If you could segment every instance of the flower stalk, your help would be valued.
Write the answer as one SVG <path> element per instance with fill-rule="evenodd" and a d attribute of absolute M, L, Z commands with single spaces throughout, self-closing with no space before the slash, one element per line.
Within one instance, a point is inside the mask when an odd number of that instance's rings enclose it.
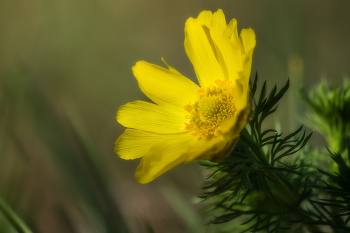
<path fill-rule="evenodd" d="M 254 141 L 250 136 L 247 130 L 245 129 L 241 131 L 240 138 L 240 139 L 246 143 L 248 147 L 252 150 L 255 155 L 260 161 L 261 162 L 266 166 L 270 166 L 270 164 L 268 161 L 266 156 L 262 150 Z"/>
<path fill-rule="evenodd" d="M 281 200 L 286 203 L 290 206 L 294 206 L 297 203 L 298 199 L 290 190 L 278 176 L 273 172 L 269 174 L 271 178 L 279 182 L 275 185 L 276 189 L 281 194 L 276 196 Z M 240 139 L 251 149 L 256 157 L 266 166 L 274 166 L 268 162 L 266 154 L 263 151 L 254 141 L 250 136 L 247 130 L 245 129 L 241 132 L 240 137 Z M 319 232 L 320 230 L 318 226 L 314 225 L 306 224 L 306 226 L 310 232 Z M 299 205 L 297 209 L 301 208 Z"/>

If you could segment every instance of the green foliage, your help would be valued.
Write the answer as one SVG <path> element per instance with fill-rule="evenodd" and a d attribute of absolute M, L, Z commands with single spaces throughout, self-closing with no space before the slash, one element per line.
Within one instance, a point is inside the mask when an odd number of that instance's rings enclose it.
<path fill-rule="evenodd" d="M 25 227 L 24 222 L 29 223 L 30 230 L 37 232 L 40 228 L 37 224 L 42 222 L 36 220 L 45 202 L 45 189 L 53 188 L 51 192 L 66 193 L 62 196 L 57 195 L 57 202 L 62 204 L 58 205 L 54 212 L 58 219 L 63 219 L 62 224 L 68 232 L 75 232 L 77 222 L 71 214 L 72 209 L 91 230 L 98 229 L 105 232 L 129 232 L 114 198 L 108 185 L 106 164 L 101 168 L 102 160 L 96 144 L 91 138 L 86 126 L 78 113 L 64 101 L 60 109 L 55 106 L 56 102 L 52 101 L 52 96 L 45 92 L 43 88 L 35 82 L 35 78 L 24 72 L 20 74 L 11 76 L 1 81 L 0 95 L 3 95 L 1 101 L 3 108 L 0 120 L 7 128 L 2 141 L 4 160 L 16 161 L 15 167 L 8 167 L 14 178 L 21 177 L 17 180 L 13 179 L 9 185 L 1 187 L 0 193 L 4 200 L 0 205 L 0 213 L 5 216 L 18 232 L 31 232 L 27 230 L 19 230 Z M 23 162 L 27 166 L 31 166 L 29 162 L 42 155 L 39 160 L 50 161 L 54 164 L 52 171 L 44 174 L 49 177 L 53 174 L 57 175 L 57 181 L 54 187 L 47 187 L 35 191 L 34 198 L 28 190 L 36 189 L 36 184 L 44 181 L 40 172 L 35 183 L 28 179 L 34 175 L 20 169 Z M 23 213 L 19 207 L 26 201 L 31 203 L 28 213 Z M 14 142 L 18 150 L 13 153 L 8 149 Z M 31 150 L 26 149 L 30 145 Z M 23 217 L 22 221 L 18 216 Z M 16 160 L 16 156 L 21 158 Z M 21 176 L 26 176 L 24 180 Z"/>
<path fill-rule="evenodd" d="M 249 123 L 251 131 L 248 136 L 243 130 L 243 136 L 249 140 L 249 136 L 253 139 L 256 146 L 261 148 L 265 146 L 271 146 L 270 150 L 268 163 L 272 165 L 276 162 L 280 162 L 282 164 L 280 161 L 283 157 L 294 154 L 303 148 L 311 137 L 312 133 L 306 136 L 305 131 L 300 139 L 292 139 L 301 132 L 303 126 L 302 126 L 294 132 L 282 139 L 282 133 L 279 134 L 275 131 L 277 130 L 269 129 L 262 132 L 262 124 L 266 117 L 270 115 L 276 111 L 278 106 L 276 106 L 279 101 L 288 89 L 290 85 L 288 80 L 284 87 L 276 94 L 277 89 L 276 84 L 271 91 L 268 97 L 266 97 L 266 80 L 264 83 L 260 95 L 258 102 L 254 110 L 254 118 Z M 252 91 L 253 95 L 255 95 L 257 83 L 257 74 L 255 80 L 253 84 Z M 271 135 L 271 133 L 275 133 L 275 135 Z M 263 156 L 260 158 L 264 160 Z"/>
<path fill-rule="evenodd" d="M 215 224 L 220 224 L 234 220 L 240 222 L 243 227 L 232 224 L 234 227 L 230 230 L 243 232 L 250 231 L 254 232 L 263 231 L 269 232 L 298 231 L 303 231 L 302 222 L 311 222 L 318 217 L 310 213 L 299 206 L 306 200 L 312 197 L 313 193 L 309 187 L 316 184 L 318 177 L 312 179 L 308 176 L 310 172 L 310 166 L 291 156 L 299 154 L 311 137 L 311 133 L 307 135 L 302 131 L 303 127 L 284 137 L 274 129 L 262 130 L 262 126 L 265 119 L 276 111 L 278 103 L 289 87 L 289 81 L 277 92 L 276 85 L 266 97 L 266 82 L 264 83 L 257 102 L 254 101 L 255 105 L 253 118 L 249 123 L 249 127 L 241 132 L 240 140 L 232 151 L 224 160 L 217 163 L 205 162 L 201 164 L 215 171 L 204 187 L 203 199 L 211 198 L 215 200 L 216 212 L 221 208 L 222 212 L 211 221 Z M 257 75 L 251 87 L 254 96 L 257 87 Z M 296 160 L 292 164 L 288 163 L 287 158 Z"/>
<path fill-rule="evenodd" d="M 266 81 L 263 85 L 258 100 L 254 102 L 255 106 L 252 119 L 241 133 L 239 142 L 223 161 L 215 163 L 207 161 L 201 164 L 214 171 L 203 188 L 204 191 L 202 197 L 205 201 L 209 198 L 213 201 L 215 208 L 211 210 L 217 216 L 210 222 L 216 224 L 231 223 L 231 229 L 225 232 L 328 232 L 342 233 L 350 232 L 350 136 L 346 145 L 346 138 L 349 134 L 350 116 L 350 83 L 345 81 L 343 90 L 329 86 L 324 80 L 316 89 L 311 91 L 308 97 L 303 95 L 304 99 L 311 110 L 308 123 L 312 122 L 318 130 L 328 138 L 333 149 L 329 153 L 333 162 L 333 172 L 327 172 L 316 167 L 328 168 L 323 152 L 306 144 L 313 133 L 306 134 L 302 126 L 283 138 L 281 133 L 273 129 L 262 130 L 264 120 L 276 111 L 278 103 L 289 87 L 289 80 L 286 85 L 277 92 L 276 86 L 266 96 Z M 254 97 L 257 87 L 257 75 L 250 87 Z M 344 158 L 346 153 L 341 154 L 343 144 L 348 152 L 346 161 Z"/>
<path fill-rule="evenodd" d="M 347 137 L 350 136 L 350 80 L 344 77 L 343 89 L 331 84 L 324 80 L 307 94 L 301 90 L 300 94 L 303 101 L 308 108 L 309 112 L 306 116 L 305 123 L 310 127 L 322 133 L 326 138 L 329 144 L 331 151 L 342 153 L 346 150 L 345 142 Z"/>
<path fill-rule="evenodd" d="M 317 201 L 311 201 L 316 209 L 320 208 L 324 210 L 329 213 L 326 207 L 331 207 L 334 213 L 327 216 L 323 215 L 322 216 L 319 221 L 324 225 L 328 225 L 335 229 L 340 229 L 350 231 L 350 227 L 347 226 L 350 220 L 350 168 L 345 161 L 342 156 L 338 153 L 333 154 L 332 152 L 329 152 L 332 159 L 338 166 L 338 172 L 334 172 L 334 174 L 329 173 L 322 170 L 318 169 L 319 172 L 325 175 L 329 182 L 325 181 L 323 186 L 317 186 L 326 192 L 328 198 L 324 198 Z M 348 159 L 350 159 L 350 137 L 347 144 L 348 155 Z"/>
<path fill-rule="evenodd" d="M 0 199 L 0 232 L 6 232 L 10 233 L 11 232 L 16 233 L 14 232 L 23 233 L 32 233 L 32 232 L 26 225 L 22 220 L 12 209 L 1 197 Z"/>

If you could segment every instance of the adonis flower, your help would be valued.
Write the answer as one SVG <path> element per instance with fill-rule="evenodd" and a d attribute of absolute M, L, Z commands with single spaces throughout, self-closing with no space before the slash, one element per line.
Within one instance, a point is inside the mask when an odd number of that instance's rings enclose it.
<path fill-rule="evenodd" d="M 119 157 L 126 160 L 142 158 L 135 174 L 136 180 L 140 183 L 148 183 L 165 172 L 180 164 L 209 158 L 213 160 L 221 160 L 232 147 L 237 140 L 241 131 L 247 122 L 251 109 L 250 102 L 249 81 L 253 51 L 256 43 L 254 30 L 250 29 L 243 29 L 238 37 L 237 22 L 234 18 L 227 24 L 222 9 L 216 12 L 204 11 L 199 14 L 198 18 L 189 18 L 185 25 L 185 50 L 194 67 L 200 86 L 197 85 L 164 62 L 168 69 L 142 61 L 138 62 L 133 68 L 133 72 L 143 93 L 155 103 L 137 101 L 121 106 L 117 114 L 117 121 L 128 129 L 117 139 L 115 150 Z"/>

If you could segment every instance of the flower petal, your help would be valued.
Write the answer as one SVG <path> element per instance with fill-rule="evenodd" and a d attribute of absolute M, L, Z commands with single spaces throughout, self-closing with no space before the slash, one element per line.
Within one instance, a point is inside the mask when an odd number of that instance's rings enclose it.
<path fill-rule="evenodd" d="M 217 49 L 217 54 L 220 54 L 222 59 L 218 59 L 222 68 L 226 71 L 227 75 L 226 79 L 234 81 L 240 78 L 239 74 L 243 71 L 242 56 L 241 48 L 238 37 L 235 33 L 231 32 L 230 38 L 225 31 L 227 27 L 225 18 L 224 14 L 222 10 L 218 10 L 218 11 L 214 13 L 213 18 L 212 25 L 210 29 L 210 34 L 215 45 L 216 51 Z M 228 26 L 232 27 L 236 26 L 236 21 L 231 21 L 231 25 Z"/>
<path fill-rule="evenodd" d="M 219 152 L 227 145 L 227 141 L 223 140 L 223 138 L 221 137 L 207 137 L 209 138 L 201 139 L 190 145 L 188 149 L 185 163 L 191 162 L 194 161 L 202 160 L 213 156 Z"/>
<path fill-rule="evenodd" d="M 251 111 L 250 107 L 249 106 L 237 113 L 237 115 L 231 117 L 224 120 L 221 125 L 221 132 L 223 137 L 226 141 L 231 142 L 238 138 L 241 132 L 245 126 L 248 120 L 249 115 Z"/>
<path fill-rule="evenodd" d="M 248 29 L 242 29 L 240 36 L 240 38 L 242 45 L 244 49 L 244 55 L 246 56 L 243 56 L 244 79 L 248 81 L 245 81 L 248 83 L 249 81 L 251 69 L 252 59 L 253 53 L 256 43 L 255 35 L 254 31 L 250 28 Z"/>
<path fill-rule="evenodd" d="M 237 112 L 238 113 L 246 108 L 248 103 L 248 96 L 249 84 L 247 79 L 247 81 L 241 78 L 242 79 L 238 79 L 234 82 L 233 95 L 234 100 L 235 108 Z"/>
<path fill-rule="evenodd" d="M 115 143 L 115 153 L 121 158 L 126 160 L 130 160 L 140 158 L 147 154 L 150 148 L 155 145 L 178 138 L 184 135 L 180 134 L 157 134 L 135 129 L 126 129 L 124 133 L 119 137 Z"/>
<path fill-rule="evenodd" d="M 255 33 L 253 29 L 249 28 L 250 29 L 242 29 L 240 36 L 240 38 L 242 42 L 243 48 L 244 46 L 245 54 L 247 55 L 254 50 L 256 43 Z"/>
<path fill-rule="evenodd" d="M 142 61 L 139 61 L 133 68 L 133 72 L 135 76 L 138 81 L 140 89 L 152 100 L 159 105 L 164 106 L 174 106 L 173 109 L 181 109 L 177 111 L 184 111 L 185 113 L 184 106 L 190 101 L 192 101 L 197 98 L 197 91 L 199 88 L 197 85 L 187 78 L 182 75 L 173 68 L 168 65 L 168 69 Z"/>
<path fill-rule="evenodd" d="M 215 54 L 206 34 L 199 20 L 190 18 L 186 21 L 185 30 L 185 41 L 184 43 L 186 52 L 193 65 L 198 79 L 201 86 L 206 87 L 214 83 L 214 81 L 218 79 L 222 80 L 225 78 L 224 73 L 215 56 Z"/>
<path fill-rule="evenodd" d="M 222 10 L 220 8 L 218 11 L 213 14 L 211 25 L 211 28 L 215 29 L 221 32 L 222 32 L 226 29 L 227 25 L 225 16 Z"/>
<path fill-rule="evenodd" d="M 210 26 L 212 21 L 212 17 L 213 15 L 211 11 L 203 11 L 198 15 L 197 19 L 201 25 L 204 25 L 208 27 Z"/>
<path fill-rule="evenodd" d="M 243 29 L 240 35 L 240 42 L 241 40 L 243 50 L 242 51 L 243 70 L 240 74 L 241 78 L 235 80 L 234 89 L 233 93 L 235 101 L 235 105 L 237 112 L 239 112 L 246 108 L 250 100 L 248 99 L 249 87 L 249 81 L 251 69 L 253 51 L 256 43 L 255 38 L 255 32 L 251 29 Z"/>
<path fill-rule="evenodd" d="M 143 184 L 151 182 L 154 179 L 165 172 L 184 162 L 186 158 L 185 154 L 186 154 L 189 145 L 194 138 L 188 134 L 186 134 L 181 137 L 177 139 L 159 144 L 154 146 L 149 150 L 148 154 L 142 157 L 141 161 L 135 173 L 135 177 L 138 182 Z"/>
<path fill-rule="evenodd" d="M 180 133 L 184 132 L 184 127 L 186 120 L 181 112 L 171 111 L 168 108 L 154 104 L 142 101 L 135 101 L 121 106 L 117 114 L 117 121 L 124 126 L 130 128 L 138 129 L 146 131 L 151 132 L 162 134 L 169 134 Z"/>
<path fill-rule="evenodd" d="M 221 161 L 222 160 L 226 157 L 227 157 L 229 153 L 233 150 L 237 143 L 239 139 L 240 138 L 236 138 L 232 141 L 227 143 L 224 149 L 215 154 L 210 157 L 210 161 L 215 162 Z"/>
<path fill-rule="evenodd" d="M 238 37 L 237 24 L 237 20 L 233 18 L 227 26 L 224 32 L 226 36 L 230 38 L 231 40 L 232 45 L 236 48 L 242 47 L 241 46 L 241 42 Z"/>

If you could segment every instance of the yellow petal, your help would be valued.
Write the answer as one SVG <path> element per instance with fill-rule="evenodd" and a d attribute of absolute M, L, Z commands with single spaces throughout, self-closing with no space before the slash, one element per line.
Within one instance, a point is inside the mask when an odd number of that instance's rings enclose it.
<path fill-rule="evenodd" d="M 241 131 L 242 131 L 246 124 L 248 120 L 249 115 L 251 111 L 251 110 L 247 104 L 248 107 L 247 107 L 241 111 L 235 116 L 230 117 L 224 120 L 221 125 L 221 132 L 223 137 L 226 141 L 231 142 L 238 138 Z"/>
<path fill-rule="evenodd" d="M 237 143 L 239 139 L 240 138 L 236 138 L 232 141 L 227 143 L 227 144 L 224 149 L 223 149 L 217 153 L 211 156 L 210 159 L 211 161 L 216 162 L 223 160 L 224 158 L 228 156 L 228 155 L 233 149 Z"/>
<path fill-rule="evenodd" d="M 206 87 L 213 83 L 217 79 L 224 80 L 224 73 L 215 56 L 214 52 L 206 34 L 198 19 L 189 18 L 186 22 L 185 29 L 185 41 L 184 43 L 186 52 L 194 67 L 199 82 L 202 87 Z"/>
<path fill-rule="evenodd" d="M 152 100 L 159 105 L 164 106 L 173 106 L 173 109 L 178 109 L 178 111 L 184 111 L 184 107 L 188 102 L 196 99 L 197 97 L 196 93 L 199 87 L 189 79 L 183 76 L 173 68 L 168 65 L 168 69 L 142 61 L 139 61 L 133 68 L 133 72 L 135 76 L 138 81 L 140 89 Z"/>
<path fill-rule="evenodd" d="M 237 21 L 236 19 L 232 19 L 225 30 L 224 31 L 225 35 L 231 39 L 231 42 L 234 47 L 237 48 L 241 47 L 241 43 L 238 37 L 237 25 Z"/>
<path fill-rule="evenodd" d="M 244 52 L 245 56 L 243 57 L 244 77 L 245 80 L 249 80 L 250 76 L 252 60 L 253 53 L 256 43 L 255 35 L 254 31 L 250 28 L 248 29 L 244 29 L 241 31 L 240 38 L 242 44 L 244 49 Z"/>
<path fill-rule="evenodd" d="M 140 158 L 147 154 L 150 148 L 155 145 L 168 141 L 176 139 L 184 135 L 181 134 L 157 134 L 144 131 L 140 130 L 130 129 L 126 129 L 124 133 L 119 137 L 115 143 L 115 153 L 121 158 L 126 160 L 130 160 Z"/>
<path fill-rule="evenodd" d="M 253 29 L 249 28 L 250 29 L 242 29 L 240 36 L 240 38 L 242 42 L 245 52 L 246 56 L 247 55 L 251 52 L 253 52 L 253 48 L 254 50 L 256 44 L 255 33 Z"/>
<path fill-rule="evenodd" d="M 211 11 L 202 11 L 197 18 L 197 19 L 201 25 L 204 25 L 208 27 L 210 26 L 212 21 L 212 17 L 213 15 Z"/>
<path fill-rule="evenodd" d="M 250 79 L 246 80 L 242 78 L 241 79 L 237 79 L 234 83 L 233 94 L 234 101 L 236 112 L 238 112 L 238 113 L 247 107 L 248 99 L 247 100 L 249 84 L 249 80 Z"/>
<path fill-rule="evenodd" d="M 160 175 L 185 161 L 186 157 L 185 155 L 187 151 L 189 145 L 194 137 L 187 134 L 177 139 L 159 144 L 154 146 L 149 150 L 148 154 L 142 157 L 141 161 L 135 173 L 135 177 L 138 182 L 143 184 L 148 183 Z"/>
<path fill-rule="evenodd" d="M 202 160 L 213 156 L 219 152 L 226 146 L 227 142 L 221 137 L 206 137 L 208 138 L 198 140 L 194 143 L 191 144 L 188 149 L 187 156 L 185 163 L 191 162 L 194 161 Z"/>
<path fill-rule="evenodd" d="M 227 25 L 225 16 L 222 10 L 220 8 L 218 11 L 213 14 L 212 24 L 211 27 L 216 29 L 221 32 L 222 32 L 226 29 Z"/>
<path fill-rule="evenodd" d="M 237 112 L 241 111 L 246 108 L 248 102 L 249 102 L 248 98 L 249 88 L 249 81 L 251 69 L 253 51 L 256 43 L 254 30 L 250 29 L 243 29 L 240 35 L 240 39 L 242 46 L 242 52 L 243 70 L 240 74 L 241 78 L 236 80 L 235 85 L 234 92 L 235 105 Z"/>
<path fill-rule="evenodd" d="M 239 46 L 239 41 L 238 37 L 234 38 L 233 32 L 230 38 L 227 36 L 225 31 L 226 27 L 226 22 L 225 17 L 222 11 L 218 10 L 213 16 L 212 25 L 210 29 L 210 34 L 218 54 L 218 60 L 222 68 L 226 74 L 226 79 L 233 81 L 240 79 L 240 74 L 243 70 L 242 57 L 241 46 Z"/>
<path fill-rule="evenodd" d="M 162 134 L 167 134 L 180 133 L 185 132 L 183 128 L 185 123 L 185 119 L 183 114 L 172 111 L 165 107 L 150 103 L 142 101 L 135 101 L 121 106 L 117 114 L 117 121 L 124 126 L 130 128 L 138 129 L 146 131 L 151 132 Z"/>

